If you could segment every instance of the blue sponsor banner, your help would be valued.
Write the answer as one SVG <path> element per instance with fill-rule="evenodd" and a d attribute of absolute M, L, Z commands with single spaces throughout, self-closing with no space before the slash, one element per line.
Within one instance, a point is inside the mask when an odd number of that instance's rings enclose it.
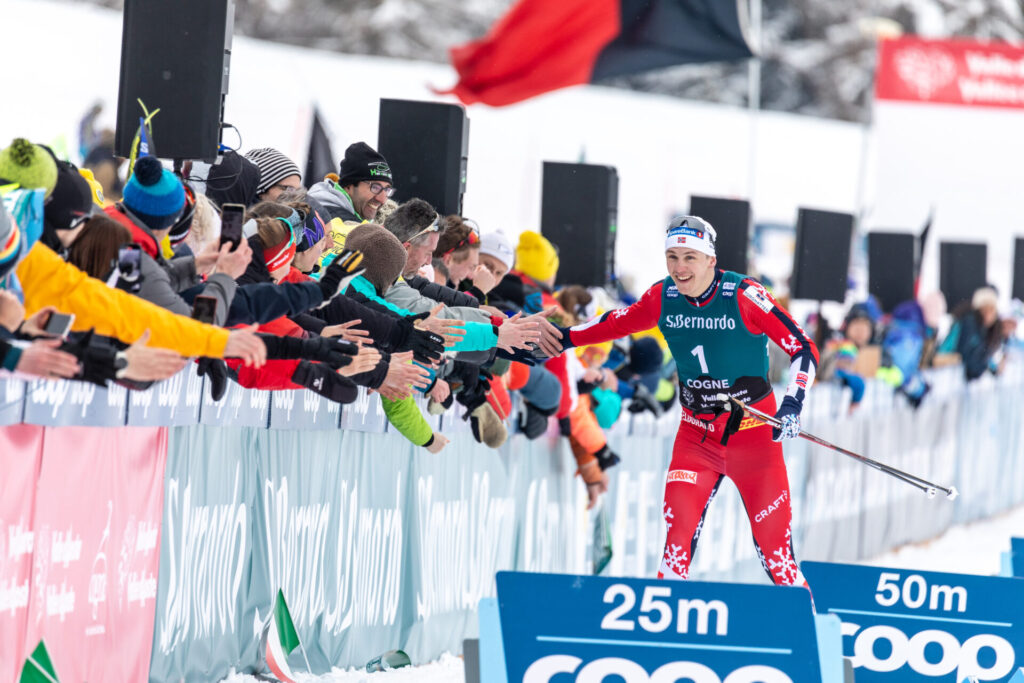
<path fill-rule="evenodd" d="M 268 424 L 271 392 L 244 388 L 235 382 L 228 380 L 226 392 L 220 401 L 213 401 L 208 391 L 204 391 L 200 411 L 200 423 L 208 425 L 228 425 L 242 427 L 267 427 Z"/>
<path fill-rule="evenodd" d="M 26 390 L 26 385 L 24 381 L 7 376 L 0 378 L 0 426 L 6 426 L 23 422 L 24 398 Z"/>
<path fill-rule="evenodd" d="M 338 430 L 342 412 L 340 404 L 325 398 L 309 390 L 295 390 L 293 391 L 275 391 L 271 400 L 270 421 L 269 425 L 271 429 L 284 429 L 314 431 L 319 430 Z"/>
<path fill-rule="evenodd" d="M 586 576 L 500 572 L 497 576 L 498 601 L 508 681 L 531 683 L 619 680 L 635 683 L 690 680 L 706 683 L 821 682 L 822 676 L 809 591 L 799 588 L 756 585 L 609 578 Z"/>
<path fill-rule="evenodd" d="M 817 611 L 841 617 L 844 656 L 851 658 L 858 683 L 877 681 L 927 681 L 931 683 L 957 683 L 964 680 L 1007 682 L 1022 664 L 1017 653 L 1024 652 L 1024 583 L 1016 579 L 813 562 L 803 562 L 801 568 L 812 589 Z"/>
<path fill-rule="evenodd" d="M 347 405 L 341 416 L 341 429 L 365 432 L 382 432 L 386 430 L 387 421 L 379 395 L 370 393 L 363 387 L 359 387 L 359 392 L 356 401 Z"/>
<path fill-rule="evenodd" d="M 197 373 L 194 365 L 190 365 L 176 375 L 156 384 L 144 391 L 134 390 L 128 393 L 128 426 L 183 426 L 196 424 L 199 420 L 199 410 L 204 388 L 204 380 Z"/>
<path fill-rule="evenodd" d="M 126 422 L 127 390 L 117 385 L 105 388 L 90 383 L 70 380 L 33 380 L 27 384 L 27 393 L 25 402 L 24 423 L 56 427 L 73 425 L 107 427 L 124 426 Z"/>
<path fill-rule="evenodd" d="M 1024 578 L 1024 538 L 1013 537 L 1011 540 L 1011 564 L 1012 576 L 1020 578 Z"/>

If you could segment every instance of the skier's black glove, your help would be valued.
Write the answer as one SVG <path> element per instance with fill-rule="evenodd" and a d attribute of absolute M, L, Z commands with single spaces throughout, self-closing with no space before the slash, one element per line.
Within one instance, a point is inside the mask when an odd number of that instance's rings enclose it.
<path fill-rule="evenodd" d="M 292 376 L 292 381 L 330 400 L 343 404 L 352 403 L 358 396 L 357 386 L 347 378 L 338 374 L 325 365 L 302 360 L 298 365 Z"/>
<path fill-rule="evenodd" d="M 358 251 L 346 250 L 337 256 L 326 269 L 318 282 L 320 288 L 323 295 L 324 303 L 328 302 L 338 294 L 346 289 L 351 280 L 360 275 L 366 269 L 359 267 L 363 260 L 363 254 Z"/>

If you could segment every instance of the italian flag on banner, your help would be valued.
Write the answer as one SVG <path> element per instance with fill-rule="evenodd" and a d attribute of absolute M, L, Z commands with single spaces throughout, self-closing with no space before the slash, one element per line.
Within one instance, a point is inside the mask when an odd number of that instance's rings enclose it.
<path fill-rule="evenodd" d="M 59 683 L 55 669 L 51 661 L 43 641 L 40 641 L 36 648 L 26 661 L 18 683 Z"/>
<path fill-rule="evenodd" d="M 261 649 L 268 667 L 274 676 L 284 683 L 295 683 L 294 675 L 287 664 L 287 657 L 300 643 L 295 627 L 286 604 L 282 590 L 278 590 L 273 608 L 264 626 L 261 638 Z"/>

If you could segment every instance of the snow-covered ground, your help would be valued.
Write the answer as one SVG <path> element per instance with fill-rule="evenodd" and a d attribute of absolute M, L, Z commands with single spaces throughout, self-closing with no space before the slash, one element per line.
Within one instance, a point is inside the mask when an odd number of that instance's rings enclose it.
<path fill-rule="evenodd" d="M 990 519 L 952 528 L 942 536 L 923 543 L 908 545 L 868 561 L 863 564 L 968 574 L 991 575 L 998 574 L 1000 567 L 1000 553 L 1009 549 L 1009 537 L 1024 533 L 1024 505 L 1007 513 Z M 458 683 L 464 682 L 463 662 L 461 658 L 446 654 L 437 661 L 421 666 L 371 674 L 357 670 L 337 670 L 324 676 L 304 676 L 297 674 L 299 683 Z M 252 676 L 238 674 L 225 679 L 224 683 L 258 683 Z"/>

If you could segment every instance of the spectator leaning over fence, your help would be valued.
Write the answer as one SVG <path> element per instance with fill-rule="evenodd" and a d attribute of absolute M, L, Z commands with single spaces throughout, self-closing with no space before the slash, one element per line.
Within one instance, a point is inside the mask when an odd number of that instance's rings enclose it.
<path fill-rule="evenodd" d="M 962 305 L 954 313 L 955 320 L 947 336 L 940 346 L 941 352 L 954 352 L 960 354 L 966 378 L 969 381 L 977 379 L 987 372 L 997 373 L 1000 368 L 991 361 L 1004 340 L 998 314 L 998 296 L 994 288 L 986 286 L 975 291 L 969 304 Z"/>
<path fill-rule="evenodd" d="M 816 347 L 786 311 L 782 310 L 759 283 L 741 274 L 717 270 L 715 231 L 700 217 L 682 216 L 670 222 L 664 242 L 668 277 L 649 288 L 637 303 L 565 331 L 565 347 L 598 343 L 659 326 L 677 363 L 683 412 L 666 482 L 664 511 L 668 532 L 659 577 L 686 579 L 705 513 L 724 476 L 729 476 L 738 488 L 751 523 L 754 540 L 765 569 L 773 582 L 786 585 L 805 584 L 794 558 L 791 536 L 791 500 L 780 440 L 797 436 L 803 399 L 814 378 L 818 358 Z M 778 410 L 768 377 L 767 341 L 769 337 L 791 355 L 791 380 Z M 781 429 L 746 421 L 738 409 L 727 413 L 719 395 L 726 393 L 780 419 Z"/>
<path fill-rule="evenodd" d="M 39 228 L 35 230 L 26 222 L 21 234 L 30 236 L 17 244 L 16 272 L 27 313 L 30 317 L 47 306 L 76 315 L 73 330 L 86 331 L 94 328 L 96 333 L 113 337 L 131 345 L 149 331 L 151 346 L 173 350 L 183 355 L 233 356 L 258 365 L 265 361 L 266 350 L 262 342 L 249 331 L 228 332 L 181 316 L 172 315 L 127 293 L 112 289 L 62 261 L 54 251 L 36 241 L 42 232 L 43 214 L 43 195 L 51 193 L 57 182 L 56 164 L 50 155 L 23 140 L 0 152 L 0 178 L 28 189 L 38 186 L 40 192 L 23 195 L 18 202 Z M 5 204 L 13 199 L 5 196 Z"/>

